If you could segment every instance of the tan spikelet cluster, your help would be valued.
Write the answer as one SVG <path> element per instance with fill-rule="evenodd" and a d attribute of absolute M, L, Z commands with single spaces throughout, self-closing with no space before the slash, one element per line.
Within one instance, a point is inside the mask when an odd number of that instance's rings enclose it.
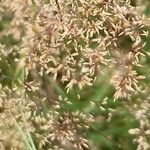
<path fill-rule="evenodd" d="M 130 6 L 129 2 L 112 0 L 106 1 L 88 1 L 84 0 L 76 1 L 62 1 L 64 0 L 45 5 L 41 4 L 37 9 L 37 11 L 31 20 L 32 22 L 28 22 L 27 27 L 31 29 L 27 36 L 30 44 L 28 48 L 28 56 L 27 67 L 28 71 L 32 70 L 34 67 L 41 76 L 44 72 L 49 76 L 53 76 L 55 80 L 59 81 L 64 85 L 68 93 L 74 86 L 78 86 L 81 89 L 86 86 L 92 86 L 95 80 L 101 73 L 101 68 L 114 64 L 117 66 L 113 80 L 114 85 L 116 88 L 115 98 L 127 97 L 135 91 L 139 90 L 137 83 L 138 83 L 139 78 L 135 70 L 133 70 L 134 66 L 139 65 L 139 56 L 143 54 L 144 43 L 142 41 L 142 36 L 147 36 L 147 32 L 143 30 L 144 26 L 144 18 L 139 15 L 134 7 Z M 125 40 L 129 42 L 128 48 L 124 44 Z M 114 58 L 114 62 L 110 60 Z"/>
<path fill-rule="evenodd" d="M 133 108 L 132 112 L 135 117 L 139 122 L 139 123 L 138 127 L 131 129 L 129 131 L 130 134 L 135 136 L 134 142 L 137 143 L 138 143 L 137 150 L 149 150 L 150 148 L 150 119 L 149 120 L 150 116 L 149 112 L 150 110 L 150 97 L 148 96 L 147 97 L 141 100 L 142 99 L 139 99 L 137 104 L 134 105 L 134 110 Z M 147 88 L 144 92 L 143 94 L 146 95 L 148 95 L 149 92 L 149 88 Z"/>
<path fill-rule="evenodd" d="M 8 71 L 3 66 L 0 72 L 0 150 L 10 149 L 21 150 L 28 148 L 33 150 L 37 149 L 41 150 L 50 149 L 64 150 L 77 149 L 81 150 L 90 149 L 86 134 L 85 134 L 95 120 L 93 116 L 89 113 L 70 109 L 72 99 L 68 96 L 76 87 L 80 91 L 87 87 L 92 87 L 105 68 L 112 70 L 112 83 L 115 89 L 114 98 L 129 98 L 135 93 L 141 92 L 138 81 L 145 78 L 138 74 L 134 68 L 137 66 L 140 67 L 139 57 L 145 54 L 143 49 L 145 44 L 141 39 L 149 34 L 145 29 L 145 18 L 138 13 L 138 9 L 130 5 L 130 1 L 118 0 L 51 0 L 47 3 L 42 0 L 0 0 L 0 18 L 4 23 L 2 27 L 0 25 L 0 63 L 4 62 Z M 12 39 L 6 43 L 6 38 Z M 142 123 L 139 130 L 143 130 Z M 80 97 L 79 92 L 77 94 L 78 100 Z M 139 137 L 137 141 L 144 140 Z M 140 118 L 144 123 L 148 122 Z M 125 42 L 130 43 L 126 46 Z M 7 83 L 6 78 L 11 84 Z M 11 63 L 9 59 L 13 60 Z"/>
<path fill-rule="evenodd" d="M 15 89 L 11 90 L 7 87 L 2 88 L 2 85 L 0 85 L 0 122 L 0 148 L 1 150 L 10 149 L 18 149 L 16 150 L 23 149 L 23 150 L 25 149 L 23 140 L 22 136 L 20 132 L 18 132 L 18 126 L 22 127 L 22 124 L 20 124 L 21 114 L 19 107 L 20 106 L 21 96 L 18 90 L 18 89 L 13 88 Z"/>

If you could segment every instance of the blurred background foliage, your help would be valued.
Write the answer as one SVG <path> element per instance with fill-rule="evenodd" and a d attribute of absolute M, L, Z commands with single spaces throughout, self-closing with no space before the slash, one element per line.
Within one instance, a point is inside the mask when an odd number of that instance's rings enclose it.
<path fill-rule="evenodd" d="M 73 105 L 70 105 L 67 103 L 62 107 L 62 111 L 69 109 L 73 111 L 78 110 L 85 112 L 90 112 L 96 117 L 97 121 L 91 127 L 87 132 L 88 137 L 93 143 L 92 149 L 95 150 L 135 150 L 137 145 L 133 141 L 133 137 L 128 134 L 128 129 L 138 127 L 138 123 L 133 116 L 125 106 L 124 103 L 128 103 L 128 105 L 133 105 L 133 101 L 127 101 L 123 99 L 115 101 L 113 100 L 113 96 L 114 90 L 110 83 L 111 74 L 111 70 L 106 69 L 103 75 L 98 79 L 96 83 L 93 87 L 89 87 L 83 90 L 81 94 L 81 99 L 77 101 L 76 92 L 80 92 L 75 88 L 68 94 L 67 94 L 63 87 L 54 84 L 54 90 L 65 97 L 67 95 L 72 101 Z M 12 35 L 8 34 L 7 36 L 0 36 L 0 43 L 5 45 L 8 50 L 12 49 L 11 53 L 6 57 L 1 51 L 0 68 L 0 83 L 1 83 L 10 87 L 14 84 L 19 84 L 19 82 L 24 80 L 24 68 L 16 61 L 22 57 L 15 48 L 16 45 L 20 44 L 21 40 L 14 39 Z M 150 84 L 150 59 L 147 55 L 146 57 L 141 59 L 141 61 L 144 66 L 143 68 L 138 68 L 138 72 L 147 77 L 142 84 L 149 86 Z M 6 13 L 2 15 L 0 11 L 0 16 L 2 16 L 0 19 L 0 33 L 6 28 L 8 27 L 12 19 L 12 14 L 8 12 L 4 12 Z M 150 0 L 146 0 L 146 6 L 145 13 L 149 18 L 150 14 Z M 150 52 L 150 33 L 146 41 L 147 43 L 145 47 L 145 50 Z M 132 5 L 136 7 L 136 0 L 132 0 Z M 103 103 L 103 99 L 107 97 L 107 104 Z M 128 40 L 123 44 L 128 46 Z M 109 116 L 111 111 L 113 113 L 113 117 Z M 46 111 L 46 106 L 42 111 Z M 51 81 L 45 77 L 50 83 Z M 132 99 L 136 100 L 136 96 Z M 100 103 L 102 107 L 98 107 Z M 93 102 L 95 103 L 91 103 L 91 99 Z"/>

